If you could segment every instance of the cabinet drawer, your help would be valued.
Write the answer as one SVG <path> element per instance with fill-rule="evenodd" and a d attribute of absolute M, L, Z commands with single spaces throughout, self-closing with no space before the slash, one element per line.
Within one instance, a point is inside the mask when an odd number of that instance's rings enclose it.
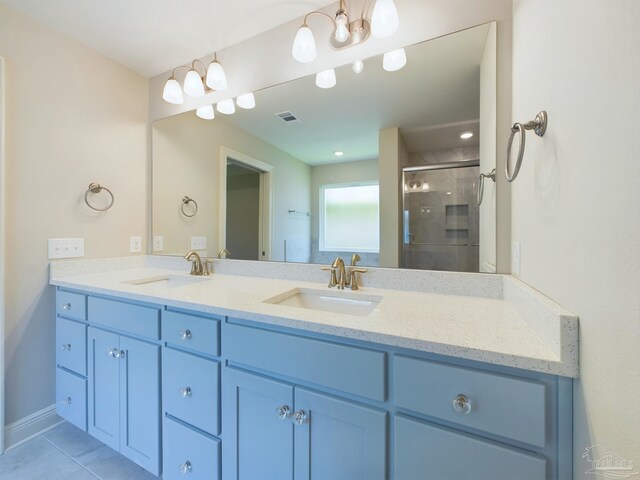
<path fill-rule="evenodd" d="M 89 322 L 93 324 L 98 324 L 132 334 L 150 338 L 156 340 L 160 340 L 160 310 L 156 308 L 138 305 L 100 298 L 93 297 L 89 297 L 88 302 L 88 314 Z"/>
<path fill-rule="evenodd" d="M 166 413 L 213 435 L 220 434 L 220 366 L 218 362 L 168 348 L 164 348 L 162 363 L 162 382 L 163 406 Z"/>
<path fill-rule="evenodd" d="M 60 368 L 56 368 L 56 409 L 58 415 L 85 431 L 87 430 L 87 399 L 86 395 L 87 383 L 85 379 L 64 370 Z"/>
<path fill-rule="evenodd" d="M 162 340 L 172 345 L 202 353 L 207 355 L 220 356 L 220 321 L 212 318 L 208 318 L 169 311 L 162 312 Z"/>
<path fill-rule="evenodd" d="M 442 428 L 404 416 L 396 416 L 394 424 L 395 435 L 393 480 L 427 480 L 431 479 L 448 480 L 472 479 L 477 480 L 546 480 L 547 461 L 544 457 L 531 454 L 494 442 L 486 441 L 477 437 Z"/>
<path fill-rule="evenodd" d="M 395 403 L 400 407 L 458 424 L 540 447 L 544 447 L 546 442 L 546 406 L 545 385 L 534 381 L 402 356 L 395 356 L 394 381 Z M 467 414 L 459 413 L 454 409 L 453 402 L 460 393 L 469 399 L 471 408 Z"/>
<path fill-rule="evenodd" d="M 69 318 L 80 320 L 86 320 L 86 296 L 82 294 L 58 290 L 56 293 L 56 314 Z"/>
<path fill-rule="evenodd" d="M 85 324 L 76 322 L 62 318 L 57 318 L 56 323 L 56 361 L 58 365 L 75 372 L 86 377 L 86 335 L 87 327 Z"/>
<path fill-rule="evenodd" d="M 174 480 L 183 479 L 187 473 L 187 478 L 194 480 L 220 480 L 221 465 L 220 460 L 220 441 L 201 434 L 165 416 L 163 428 L 163 480 Z"/>
<path fill-rule="evenodd" d="M 385 380 L 386 354 L 383 352 L 275 332 L 229 323 L 225 327 L 224 353 L 232 361 L 330 388 L 379 401 L 384 401 L 386 397 Z"/>

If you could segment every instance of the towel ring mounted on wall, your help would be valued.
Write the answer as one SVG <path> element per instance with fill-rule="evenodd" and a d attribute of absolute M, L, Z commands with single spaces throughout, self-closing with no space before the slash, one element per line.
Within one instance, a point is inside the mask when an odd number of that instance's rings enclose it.
<path fill-rule="evenodd" d="M 114 202 L 114 196 L 112 192 L 106 187 L 102 186 L 98 183 L 92 182 L 85 193 L 84 198 L 85 203 L 92 209 L 96 211 L 107 211 L 113 206 Z M 89 200 L 89 194 L 100 194 L 103 190 L 107 192 L 110 197 L 110 201 L 108 205 L 103 208 L 99 208 L 92 205 Z"/>
<path fill-rule="evenodd" d="M 495 168 L 488 174 L 481 173 L 479 176 L 479 179 L 477 195 L 477 204 L 479 207 L 482 203 L 484 194 L 484 184 L 485 178 L 490 178 L 495 184 L 496 180 L 496 170 Z"/>
<path fill-rule="evenodd" d="M 541 111 L 536 116 L 534 120 L 523 124 L 518 122 L 511 127 L 511 132 L 507 149 L 507 158 L 505 164 L 505 174 L 508 182 L 513 182 L 517 177 L 522 164 L 525 148 L 526 130 L 533 130 L 537 136 L 542 137 L 546 131 L 548 118 L 546 111 Z M 513 172 L 510 172 L 510 160 L 513 141 L 518 132 L 520 135 L 520 144 L 515 166 Z"/>
<path fill-rule="evenodd" d="M 195 216 L 198 210 L 198 205 L 196 201 L 188 196 L 184 196 L 182 200 L 181 209 L 182 214 L 187 217 L 190 218 Z M 194 203 L 194 208 L 193 213 L 190 214 L 185 211 L 185 207 L 189 205 L 190 203 Z"/>

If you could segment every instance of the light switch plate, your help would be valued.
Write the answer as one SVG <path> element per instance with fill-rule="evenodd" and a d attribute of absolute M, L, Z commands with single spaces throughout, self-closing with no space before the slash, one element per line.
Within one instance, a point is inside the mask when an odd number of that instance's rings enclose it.
<path fill-rule="evenodd" d="M 194 250 L 205 250 L 207 247 L 207 237 L 203 236 L 199 236 L 201 237 L 191 237 L 191 249 Z"/>
<path fill-rule="evenodd" d="M 155 252 L 159 252 L 163 251 L 164 247 L 163 246 L 163 236 L 154 236 L 153 239 L 153 251 Z"/>
<path fill-rule="evenodd" d="M 84 257 L 84 238 L 58 238 L 56 239 L 48 239 L 48 259 L 75 258 Z"/>
<path fill-rule="evenodd" d="M 519 241 L 514 241 L 512 249 L 512 274 L 520 276 L 521 256 L 521 245 Z"/>
<path fill-rule="evenodd" d="M 130 253 L 141 253 L 142 251 L 142 237 L 140 236 L 133 236 L 131 237 L 130 238 Z"/>

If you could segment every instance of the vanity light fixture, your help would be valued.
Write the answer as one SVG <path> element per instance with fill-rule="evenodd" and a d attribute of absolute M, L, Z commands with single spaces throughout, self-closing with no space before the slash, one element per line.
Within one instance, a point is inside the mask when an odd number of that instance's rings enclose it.
<path fill-rule="evenodd" d="M 252 93 L 249 93 L 238 96 L 236 100 L 237 106 L 244 109 L 252 109 L 256 106 L 254 94 Z"/>
<path fill-rule="evenodd" d="M 194 97 L 201 97 L 210 92 L 225 90 L 228 86 L 225 71 L 217 59 L 217 55 L 214 53 L 214 58 L 208 68 L 201 61 L 197 59 L 192 62 L 190 66 L 185 65 L 174 68 L 170 77 L 165 84 L 163 91 L 163 99 L 169 103 L 176 104 L 180 104 L 184 103 L 183 89 L 187 95 Z M 175 76 L 177 69 L 188 69 L 182 89 Z M 199 66 L 206 72 L 202 74 L 197 70 Z"/>
<path fill-rule="evenodd" d="M 392 35 L 399 27 L 398 13 L 393 0 L 375 0 L 371 21 L 364 18 L 371 0 L 365 0 L 360 17 L 352 21 L 350 21 L 346 0 L 340 0 L 339 8 L 334 17 L 320 11 L 314 11 L 307 14 L 304 18 L 303 24 L 296 33 L 292 49 L 292 55 L 294 59 L 302 63 L 309 63 L 315 60 L 317 53 L 315 40 L 312 32 L 307 23 L 308 18 L 312 15 L 321 15 L 329 19 L 333 24 L 335 28 L 330 41 L 334 49 L 338 50 L 363 43 L 372 35 L 377 38 L 383 38 Z"/>
<path fill-rule="evenodd" d="M 217 105 L 216 108 L 219 112 L 223 114 L 230 115 L 235 113 L 235 106 L 232 98 L 220 101 Z"/>
<path fill-rule="evenodd" d="M 357 60 L 353 62 L 352 66 L 353 72 L 357 74 L 361 73 L 364 69 L 364 64 L 362 60 Z"/>
<path fill-rule="evenodd" d="M 214 109 L 213 110 L 213 105 L 204 105 L 197 108 L 196 114 L 199 118 L 207 120 L 211 120 L 215 118 Z"/>
<path fill-rule="evenodd" d="M 474 134 L 472 133 L 474 132 L 463 132 L 460 136 L 461 139 L 466 140 L 472 138 Z"/>
<path fill-rule="evenodd" d="M 398 71 L 406 65 L 407 61 L 406 53 L 403 47 L 399 49 L 388 52 L 383 55 L 383 70 L 390 72 Z"/>
<path fill-rule="evenodd" d="M 328 89 L 334 87 L 336 84 L 336 77 L 334 68 L 320 72 L 316 76 L 316 84 L 319 88 Z"/>

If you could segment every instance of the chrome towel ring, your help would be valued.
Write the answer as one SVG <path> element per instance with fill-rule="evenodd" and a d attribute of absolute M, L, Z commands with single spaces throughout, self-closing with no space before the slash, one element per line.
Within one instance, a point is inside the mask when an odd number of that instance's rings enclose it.
<path fill-rule="evenodd" d="M 188 196 L 184 196 L 182 200 L 181 210 L 183 215 L 189 218 L 194 217 L 196 214 L 198 210 L 198 205 L 196 201 Z M 191 203 L 195 204 L 194 205 L 193 212 L 190 214 L 185 211 L 185 207 L 186 207 Z"/>
<path fill-rule="evenodd" d="M 495 184 L 496 180 L 496 170 L 495 168 L 488 174 L 481 173 L 479 176 L 479 181 L 477 195 L 477 205 L 479 206 L 482 204 L 484 192 L 484 184 L 485 178 L 490 178 Z"/>
<path fill-rule="evenodd" d="M 109 210 L 113 206 L 114 202 L 114 196 L 112 192 L 107 188 L 97 183 L 92 182 L 85 193 L 84 198 L 85 203 L 92 209 L 96 211 L 104 211 Z M 92 205 L 89 200 L 89 194 L 98 194 L 104 190 L 110 195 L 110 201 L 108 205 L 103 208 L 99 208 Z"/>
<path fill-rule="evenodd" d="M 548 118 L 546 111 L 541 111 L 536 116 L 534 120 L 523 124 L 523 123 L 516 122 L 512 127 L 507 149 L 507 157 L 505 165 L 505 174 L 508 182 L 513 182 L 518 175 L 521 167 L 525 148 L 526 130 L 533 130 L 537 136 L 542 137 L 546 131 Z M 510 172 L 510 161 L 512 146 L 516 133 L 520 133 L 520 144 L 515 166 L 513 172 Z"/>

